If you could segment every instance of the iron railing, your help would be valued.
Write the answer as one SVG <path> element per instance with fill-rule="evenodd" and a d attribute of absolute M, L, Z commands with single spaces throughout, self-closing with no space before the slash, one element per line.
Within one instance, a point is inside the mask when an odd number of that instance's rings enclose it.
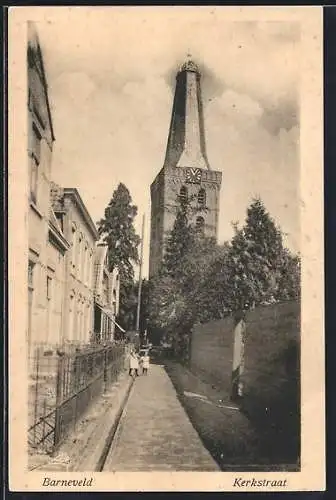
<path fill-rule="evenodd" d="M 77 346 L 73 349 L 56 348 L 37 347 L 32 354 L 30 361 L 31 374 L 29 386 L 29 408 L 28 441 L 30 450 L 42 448 L 46 452 L 53 452 L 75 428 L 79 420 L 89 408 L 94 401 L 113 383 L 118 379 L 119 375 L 125 368 L 125 359 L 128 346 L 111 344 L 102 346 Z"/>

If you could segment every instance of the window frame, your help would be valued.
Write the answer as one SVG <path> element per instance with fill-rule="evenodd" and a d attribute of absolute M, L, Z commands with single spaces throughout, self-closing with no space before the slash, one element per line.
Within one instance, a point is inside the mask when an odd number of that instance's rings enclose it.
<path fill-rule="evenodd" d="M 182 185 L 179 192 L 179 198 L 180 202 L 182 202 L 187 203 L 188 199 L 188 190 L 187 186 L 183 185 Z"/>
<path fill-rule="evenodd" d="M 28 259 L 28 315 L 27 336 L 28 348 L 30 349 L 32 333 L 32 321 L 33 317 L 34 297 L 34 283 L 35 279 L 34 279 L 36 263 L 30 259 Z"/>
<path fill-rule="evenodd" d="M 30 167 L 30 200 L 36 205 L 38 198 L 38 186 L 39 168 L 41 161 L 41 149 L 42 135 L 39 130 L 36 124 L 33 121 L 32 126 L 32 139 L 31 144 Z"/>
<path fill-rule="evenodd" d="M 73 224 L 72 223 L 71 230 L 72 237 L 71 248 L 71 267 L 72 271 L 74 271 L 76 267 L 76 261 L 77 241 L 77 229 L 75 225 Z"/>
<path fill-rule="evenodd" d="M 42 135 L 39 130 L 36 124 L 33 121 L 32 126 L 32 133 L 33 137 L 32 144 L 32 156 L 35 160 L 38 166 L 41 162 L 41 149 Z"/>
<path fill-rule="evenodd" d="M 204 188 L 200 188 L 199 192 L 198 190 L 197 201 L 199 206 L 203 208 L 207 207 L 206 206 L 207 200 L 206 194 L 206 190 Z"/>
<path fill-rule="evenodd" d="M 38 178 L 38 166 L 35 161 L 36 160 L 32 157 L 31 156 L 30 163 L 30 199 L 35 205 L 37 202 L 37 198 Z"/>
<path fill-rule="evenodd" d="M 36 263 L 29 259 L 28 262 L 28 289 L 33 291 L 34 289 L 34 279 L 35 269 Z"/>
<path fill-rule="evenodd" d="M 48 274 L 47 276 L 46 285 L 46 298 L 50 303 L 53 297 L 53 277 Z"/>

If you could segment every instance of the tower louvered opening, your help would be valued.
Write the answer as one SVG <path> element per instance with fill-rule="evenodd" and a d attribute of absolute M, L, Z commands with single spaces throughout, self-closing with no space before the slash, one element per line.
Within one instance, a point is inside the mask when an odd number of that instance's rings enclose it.
<path fill-rule="evenodd" d="M 200 207 L 205 207 L 206 205 L 206 193 L 205 189 L 201 188 L 198 193 L 198 198 L 197 196 L 198 203 Z"/>
<path fill-rule="evenodd" d="M 182 186 L 180 190 L 179 198 L 181 203 L 186 203 L 188 200 L 188 190 L 186 186 Z"/>

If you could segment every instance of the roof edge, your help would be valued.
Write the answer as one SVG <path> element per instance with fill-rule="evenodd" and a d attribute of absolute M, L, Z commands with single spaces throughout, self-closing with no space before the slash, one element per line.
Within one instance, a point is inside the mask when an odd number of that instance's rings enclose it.
<path fill-rule="evenodd" d="M 96 241 L 99 240 L 99 234 L 97 228 L 90 215 L 77 189 L 75 188 L 63 188 L 64 196 L 69 196 L 73 198 L 76 202 L 82 214 L 82 215 L 88 224 L 94 237 Z"/>
<path fill-rule="evenodd" d="M 42 76 L 44 91 L 46 102 L 51 134 L 52 142 L 55 142 L 56 139 L 55 136 L 53 123 L 51 111 L 50 102 L 48 91 L 48 85 L 45 68 L 42 50 L 40 40 L 36 26 L 33 21 L 27 21 L 27 47 L 34 38 L 36 43 L 37 49 L 37 54 L 40 60 L 42 72 Z M 35 66 L 37 64 L 34 62 Z"/>

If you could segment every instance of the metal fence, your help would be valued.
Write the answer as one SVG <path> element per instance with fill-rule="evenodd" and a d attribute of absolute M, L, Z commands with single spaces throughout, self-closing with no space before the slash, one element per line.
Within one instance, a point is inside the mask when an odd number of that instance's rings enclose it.
<path fill-rule="evenodd" d="M 37 346 L 31 355 L 30 364 L 30 375 L 28 400 L 29 404 L 28 442 L 30 451 L 41 449 L 49 453 L 55 451 L 71 431 L 75 430 L 77 423 L 90 406 L 111 384 L 117 380 L 119 375 L 125 368 L 125 360 L 128 349 L 127 345 L 110 344 L 101 346 L 66 347 L 49 348 L 45 346 Z"/>

